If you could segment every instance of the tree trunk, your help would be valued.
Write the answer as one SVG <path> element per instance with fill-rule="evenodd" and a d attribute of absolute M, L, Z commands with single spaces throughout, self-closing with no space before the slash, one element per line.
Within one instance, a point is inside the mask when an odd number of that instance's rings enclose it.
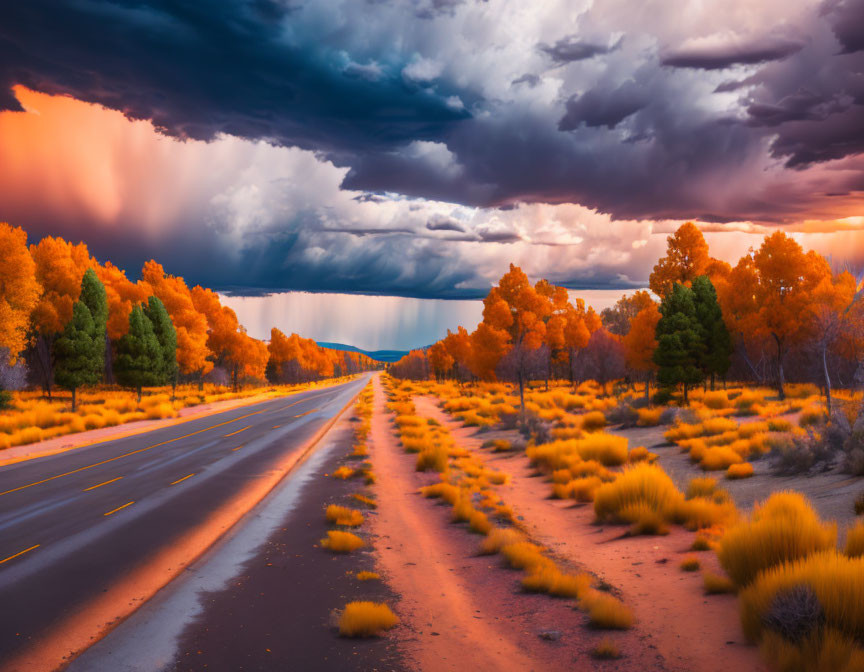
<path fill-rule="evenodd" d="M 786 397 L 785 394 L 785 385 L 783 365 L 783 354 L 782 341 L 775 333 L 774 335 L 775 341 L 777 345 L 778 375 L 778 379 L 777 381 L 779 397 L 780 401 L 784 401 Z"/>
<path fill-rule="evenodd" d="M 645 396 L 646 404 L 650 406 L 650 381 L 651 377 L 649 372 L 646 376 L 645 385 Z"/>
<path fill-rule="evenodd" d="M 712 372 L 710 378 L 710 388 L 712 392 L 715 391 L 715 374 L 716 373 Z"/>
<path fill-rule="evenodd" d="M 521 368 L 520 368 L 518 376 L 520 399 L 520 408 L 523 421 L 525 417 L 524 388 L 524 377 Z"/>
<path fill-rule="evenodd" d="M 142 396 L 142 387 L 139 385 L 137 388 L 137 402 L 140 407 Z"/>
<path fill-rule="evenodd" d="M 574 383 L 574 349 L 570 347 L 569 352 L 568 360 L 569 366 L 569 376 L 570 386 L 572 387 Z"/>
<path fill-rule="evenodd" d="M 71 390 L 72 400 L 72 413 L 76 413 L 76 388 L 72 388 Z"/>
<path fill-rule="evenodd" d="M 688 386 L 687 384 L 683 384 L 683 402 L 684 406 L 688 406 Z"/>
<path fill-rule="evenodd" d="M 826 402 L 828 417 L 831 418 L 832 412 L 831 382 L 827 365 L 827 343 L 822 343 L 822 358 L 825 386 Z"/>

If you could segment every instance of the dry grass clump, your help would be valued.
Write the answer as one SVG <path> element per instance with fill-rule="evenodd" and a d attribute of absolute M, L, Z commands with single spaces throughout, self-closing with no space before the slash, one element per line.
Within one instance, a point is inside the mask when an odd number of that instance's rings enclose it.
<path fill-rule="evenodd" d="M 421 495 L 427 498 L 439 498 L 451 505 L 455 505 L 461 496 L 459 487 L 444 481 L 420 488 Z"/>
<path fill-rule="evenodd" d="M 523 541 L 512 544 L 509 544 L 501 547 L 499 551 L 504 557 L 511 568 L 532 571 L 536 571 L 543 567 L 553 567 L 554 563 L 550 559 L 543 555 L 541 547 L 530 542 Z"/>
<path fill-rule="evenodd" d="M 683 498 L 668 475 L 659 466 L 640 463 L 625 469 L 615 481 L 604 484 L 596 490 L 594 498 L 594 509 L 598 520 L 602 522 L 632 522 L 623 517 L 622 512 L 629 507 L 644 507 L 653 511 L 665 518 L 665 514 L 675 508 Z"/>
<path fill-rule="evenodd" d="M 717 489 L 718 483 L 716 479 L 711 477 L 695 477 L 690 479 L 688 485 L 686 493 L 686 498 L 691 499 L 697 497 L 711 497 Z"/>
<path fill-rule="evenodd" d="M 758 576 L 752 584 L 740 593 L 739 598 L 743 630 L 749 639 L 767 645 L 766 652 L 772 656 L 781 655 L 784 665 L 795 665 L 786 669 L 847 669 L 848 659 L 854 656 L 859 663 L 864 659 L 856 644 L 864 639 L 864 557 L 849 558 L 831 549 L 770 568 Z M 847 659 L 838 668 L 816 667 L 825 657 Z M 797 631 L 800 635 L 780 648 L 776 635 Z"/>
<path fill-rule="evenodd" d="M 417 456 L 416 465 L 416 471 L 423 471 L 432 470 L 441 473 L 446 472 L 448 467 L 448 459 L 449 455 L 446 447 L 441 445 L 434 445 L 423 449 Z"/>
<path fill-rule="evenodd" d="M 632 612 L 621 600 L 607 593 L 591 589 L 580 599 L 580 608 L 589 613 L 589 625 L 597 628 L 608 629 L 628 629 L 633 626 L 634 618 Z"/>
<path fill-rule="evenodd" d="M 630 450 L 628 457 L 628 462 L 633 463 L 642 461 L 655 462 L 658 458 L 657 454 L 650 452 L 645 446 L 639 446 Z"/>
<path fill-rule="evenodd" d="M 364 522 L 364 517 L 360 511 L 337 505 L 332 504 L 327 506 L 325 515 L 328 521 L 338 525 L 355 527 L 360 525 Z"/>
<path fill-rule="evenodd" d="M 617 645 L 610 638 L 603 638 L 592 650 L 592 657 L 603 660 L 612 660 L 620 658 L 620 652 Z"/>
<path fill-rule="evenodd" d="M 700 466 L 703 470 L 708 471 L 725 470 L 732 465 L 742 463 L 743 459 L 740 454 L 731 448 L 726 446 L 709 447 L 703 455 L 700 461 Z"/>
<path fill-rule="evenodd" d="M 512 528 L 493 528 L 487 535 L 480 544 L 480 553 L 484 555 L 491 555 L 500 552 L 502 548 L 526 541 L 525 536 L 517 530 Z"/>
<path fill-rule="evenodd" d="M 380 575 L 377 573 L 369 571 L 358 571 L 355 576 L 357 580 L 363 581 L 376 580 L 380 580 Z"/>
<path fill-rule="evenodd" d="M 485 441 L 482 445 L 483 448 L 492 448 L 494 452 L 506 452 L 512 450 L 512 445 L 510 441 L 506 439 L 493 439 L 491 440 Z"/>
<path fill-rule="evenodd" d="M 643 408 L 637 409 L 637 426 L 642 427 L 649 427 L 658 426 L 661 422 L 665 408 L 661 406 L 662 407 L 648 408 Z"/>
<path fill-rule="evenodd" d="M 799 427 L 805 427 L 823 424 L 827 419 L 827 413 L 823 407 L 815 406 L 808 406 L 801 411 L 799 418 Z"/>
<path fill-rule="evenodd" d="M 710 391 L 705 394 L 701 402 L 708 408 L 713 410 L 717 410 L 731 408 L 732 405 L 729 399 L 726 391 L 719 390 L 717 391 Z"/>
<path fill-rule="evenodd" d="M 753 476 L 754 472 L 753 464 L 748 463 L 731 464 L 727 469 L 726 476 L 729 479 L 741 479 Z"/>
<path fill-rule="evenodd" d="M 345 465 L 342 465 L 333 472 L 332 476 L 339 479 L 346 480 L 350 478 L 355 475 L 355 470 L 352 468 Z"/>
<path fill-rule="evenodd" d="M 699 552 L 704 551 L 708 551 L 712 549 L 712 543 L 710 538 L 702 534 L 697 534 L 694 539 L 691 545 L 690 550 Z"/>
<path fill-rule="evenodd" d="M 363 539 L 349 532 L 331 530 L 327 532 L 327 538 L 321 540 L 321 546 L 337 553 L 345 553 L 352 552 L 366 545 Z"/>
<path fill-rule="evenodd" d="M 386 604 L 367 601 L 355 601 L 347 604 L 341 615 L 339 622 L 339 632 L 341 636 L 350 637 L 369 637 L 376 636 L 398 624 L 399 619 Z"/>
<path fill-rule="evenodd" d="M 701 562 L 698 557 L 691 555 L 684 558 L 679 565 L 679 568 L 683 571 L 689 572 L 698 571 L 701 567 Z"/>
<path fill-rule="evenodd" d="M 792 430 L 792 422 L 784 418 L 772 418 L 768 420 L 768 430 L 774 432 L 787 432 Z"/>
<path fill-rule="evenodd" d="M 756 506 L 750 518 L 729 529 L 721 540 L 718 549 L 718 557 L 724 569 L 738 586 L 746 586 L 761 572 L 782 563 L 795 560 L 816 552 L 834 548 L 836 540 L 836 523 L 823 523 L 802 495 L 791 491 L 772 494 L 763 504 Z"/>
<path fill-rule="evenodd" d="M 643 502 L 638 502 L 626 506 L 620 510 L 618 515 L 620 520 L 632 523 L 629 532 L 632 536 L 645 535 L 666 535 L 669 531 L 664 517 L 662 513 L 654 509 L 649 503 Z"/>
<path fill-rule="evenodd" d="M 606 417 L 601 411 L 592 411 L 583 415 L 581 425 L 582 429 L 588 432 L 593 432 L 598 431 L 606 427 L 607 422 Z"/>
<path fill-rule="evenodd" d="M 731 593 L 735 592 L 735 585 L 732 580 L 725 576 L 709 571 L 703 571 L 703 587 L 706 594 L 718 594 Z"/>
<path fill-rule="evenodd" d="M 377 508 L 377 504 L 376 500 L 368 496 L 359 493 L 355 493 L 350 496 L 356 500 L 372 508 Z"/>
<path fill-rule="evenodd" d="M 586 574 L 565 574 L 553 565 L 543 565 L 530 571 L 522 580 L 522 587 L 526 590 L 532 592 L 540 592 L 559 597 L 578 598 L 589 590 L 592 578 Z"/>
<path fill-rule="evenodd" d="M 846 541 L 844 549 L 845 556 L 853 557 L 864 556 L 864 521 L 857 521 L 847 532 Z"/>
<path fill-rule="evenodd" d="M 570 480 L 563 484 L 553 484 L 553 496 L 562 499 L 572 499 L 579 502 L 589 502 L 593 500 L 594 494 L 603 482 L 598 476 L 589 476 Z"/>

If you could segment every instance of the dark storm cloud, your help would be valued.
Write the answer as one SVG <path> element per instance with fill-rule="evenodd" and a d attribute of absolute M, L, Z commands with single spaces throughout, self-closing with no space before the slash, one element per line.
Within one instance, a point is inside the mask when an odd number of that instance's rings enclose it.
<path fill-rule="evenodd" d="M 605 127 L 612 129 L 625 119 L 646 106 L 648 99 L 645 92 L 630 81 L 613 90 L 593 89 L 581 95 L 575 95 L 568 99 L 566 105 L 566 112 L 559 122 L 558 127 L 561 131 L 573 130 L 584 124 L 589 127 Z"/>
<path fill-rule="evenodd" d="M 755 65 L 784 59 L 801 50 L 805 46 L 803 42 L 786 38 L 765 38 L 752 44 L 732 44 L 703 47 L 686 47 L 671 51 L 662 58 L 661 64 L 671 67 L 716 70 L 728 68 L 737 65 Z"/>
<path fill-rule="evenodd" d="M 210 140 L 220 132 L 318 150 L 360 151 L 367 148 L 393 146 L 414 138 L 435 139 L 467 113 L 448 106 L 440 94 L 406 87 L 398 72 L 376 74 L 375 66 L 340 63 L 343 53 L 337 46 L 304 34 L 287 39 L 284 32 L 299 13 L 285 3 L 261 0 L 184 3 L 163 0 L 149 3 L 109 2 L 78 3 L 30 0 L 4 3 L 0 13 L 0 104 L 5 109 L 17 109 L 7 90 L 16 83 L 49 93 L 66 94 L 124 112 L 128 117 L 151 120 L 162 132 L 179 137 Z"/>
<path fill-rule="evenodd" d="M 465 228 L 459 221 L 454 218 L 442 215 L 434 215 L 426 224 L 426 228 L 433 231 L 453 231 L 463 233 L 465 232 Z"/>
<path fill-rule="evenodd" d="M 823 10 L 830 20 L 835 34 L 842 47 L 842 53 L 852 53 L 864 50 L 864 0 L 830 0 L 824 4 Z"/>
<path fill-rule="evenodd" d="M 599 55 L 607 54 L 621 46 L 621 40 L 611 46 L 581 40 L 578 36 L 572 35 L 557 41 L 554 45 L 543 44 L 539 45 L 540 50 L 547 54 L 557 63 L 566 63 L 587 60 Z"/>

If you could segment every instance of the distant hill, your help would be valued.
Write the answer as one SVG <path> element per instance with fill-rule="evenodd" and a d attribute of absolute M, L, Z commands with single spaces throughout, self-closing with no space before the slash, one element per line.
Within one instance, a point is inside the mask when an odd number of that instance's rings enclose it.
<path fill-rule="evenodd" d="M 319 346 L 330 349 L 353 352 L 364 354 L 372 359 L 380 362 L 389 363 L 397 361 L 403 356 L 408 354 L 408 351 L 394 350 L 387 350 L 369 351 L 360 349 L 353 346 L 338 343 L 324 342 L 316 342 Z"/>

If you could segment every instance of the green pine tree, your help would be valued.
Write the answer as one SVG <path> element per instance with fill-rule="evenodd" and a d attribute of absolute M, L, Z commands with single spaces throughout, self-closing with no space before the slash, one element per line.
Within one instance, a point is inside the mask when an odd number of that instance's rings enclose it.
<path fill-rule="evenodd" d="M 99 346 L 101 342 L 96 341 L 97 330 L 89 309 L 83 301 L 78 301 L 73 306 L 72 319 L 66 325 L 62 334 L 57 340 L 54 347 L 55 361 L 55 380 L 58 385 L 72 392 L 72 411 L 76 411 L 76 393 L 79 386 L 95 384 L 100 380 L 104 365 L 104 351 Z"/>
<path fill-rule="evenodd" d="M 94 323 L 94 357 L 98 358 L 100 371 L 100 375 L 104 374 L 108 307 L 106 291 L 104 286 L 93 269 L 87 269 L 82 279 L 79 301 L 85 304 L 88 308 Z"/>
<path fill-rule="evenodd" d="M 702 336 L 705 346 L 701 359 L 700 366 L 705 376 L 710 378 L 711 390 L 715 389 L 715 379 L 717 375 L 725 376 L 731 364 L 730 360 L 732 351 L 731 337 L 726 326 L 713 284 L 707 276 L 699 276 L 693 280 L 692 289 L 694 296 L 697 319 L 702 329 Z"/>
<path fill-rule="evenodd" d="M 179 372 L 177 360 L 177 334 L 169 315 L 160 299 L 151 295 L 148 300 L 148 305 L 143 308 L 144 315 L 148 318 L 153 328 L 154 335 L 159 343 L 162 355 L 160 375 L 160 384 L 166 384 L 170 383 L 172 387 L 176 386 L 177 378 Z"/>
<path fill-rule="evenodd" d="M 685 405 L 688 397 L 688 388 L 704 379 L 700 365 L 705 346 L 702 335 L 702 328 L 696 315 L 696 307 L 693 291 L 677 282 L 672 291 L 664 297 L 660 307 L 661 318 L 657 325 L 656 334 L 658 345 L 652 358 L 659 368 L 657 376 L 659 384 L 671 389 L 679 384 L 683 386 Z"/>
<path fill-rule="evenodd" d="M 136 388 L 138 401 L 140 404 L 143 387 L 157 385 L 162 382 L 164 374 L 163 353 L 149 318 L 145 314 L 142 306 L 135 306 L 131 311 L 129 320 L 130 324 L 129 332 L 117 342 L 117 356 L 114 366 L 116 376 L 121 385 Z"/>

